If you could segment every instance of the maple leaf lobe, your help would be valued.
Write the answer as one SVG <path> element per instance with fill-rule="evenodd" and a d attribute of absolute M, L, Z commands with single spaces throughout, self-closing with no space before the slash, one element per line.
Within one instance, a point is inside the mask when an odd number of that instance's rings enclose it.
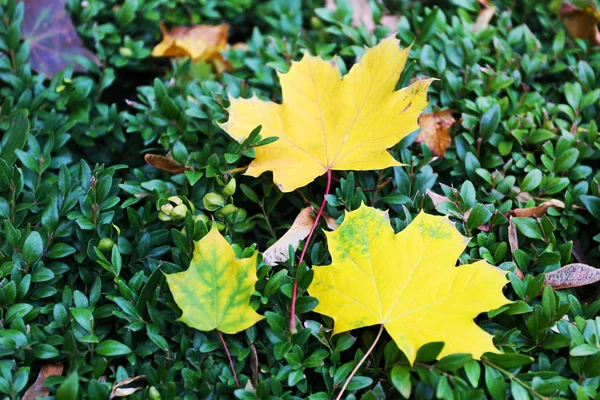
<path fill-rule="evenodd" d="M 316 311 L 334 318 L 334 334 L 361 327 L 382 324 L 410 361 L 414 361 L 418 349 L 424 344 L 437 341 L 446 342 L 440 357 L 460 352 L 471 353 L 477 359 L 486 351 L 496 352 L 491 336 L 476 325 L 473 319 L 482 312 L 497 308 L 509 302 L 501 292 L 507 281 L 504 272 L 482 261 L 455 268 L 456 261 L 466 246 L 468 239 L 461 235 L 448 218 L 420 213 L 407 228 L 396 235 L 382 212 L 364 205 L 347 215 L 338 230 L 326 233 L 332 260 L 331 266 L 313 266 L 315 276 L 309 290 L 310 295 L 320 299 Z"/>
<path fill-rule="evenodd" d="M 273 171 L 274 181 L 285 193 L 306 185 L 329 170 L 365 170 L 380 169 L 400 165 L 386 150 L 418 128 L 417 118 L 427 104 L 427 90 L 432 79 L 418 80 L 406 88 L 395 91 L 395 87 L 406 62 L 410 48 L 400 50 L 398 40 L 389 37 L 374 47 L 367 49 L 359 62 L 342 78 L 336 64 L 305 53 L 301 60 L 292 64 L 288 73 L 278 73 L 282 89 L 283 100 L 281 104 L 261 100 L 254 96 L 250 99 L 230 98 L 228 122 L 219 125 L 235 140 L 242 142 L 254 128 L 262 124 L 261 137 L 280 137 L 276 142 L 255 148 L 256 156 L 245 174 L 256 177 L 266 171 Z"/>

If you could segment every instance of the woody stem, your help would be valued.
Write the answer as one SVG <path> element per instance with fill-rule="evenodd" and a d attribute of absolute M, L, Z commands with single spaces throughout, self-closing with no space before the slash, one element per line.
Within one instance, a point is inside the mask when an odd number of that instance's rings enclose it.
<path fill-rule="evenodd" d="M 324 194 L 322 203 L 318 211 L 314 221 L 309 232 L 299 259 L 298 266 L 302 264 L 311 239 L 326 204 L 326 197 L 329 193 L 331 185 L 332 178 L 332 174 L 331 170 L 327 170 L 327 180 L 326 189 Z M 294 280 L 293 289 L 291 303 L 290 332 L 294 333 L 297 332 L 296 325 L 296 315 L 295 308 L 296 304 L 298 287 L 297 276 L 297 271 Z"/>

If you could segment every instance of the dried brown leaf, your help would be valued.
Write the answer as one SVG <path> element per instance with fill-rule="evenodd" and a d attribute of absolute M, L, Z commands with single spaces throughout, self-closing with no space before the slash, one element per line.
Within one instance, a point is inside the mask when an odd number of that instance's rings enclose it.
<path fill-rule="evenodd" d="M 545 279 L 545 283 L 555 289 L 561 289 L 578 287 L 591 284 L 600 281 L 600 269 L 595 268 L 585 264 L 577 263 L 573 263 L 546 274 Z"/>
<path fill-rule="evenodd" d="M 285 262 L 288 258 L 288 249 L 291 244 L 295 250 L 298 248 L 300 241 L 305 239 L 308 235 L 314 222 L 315 218 L 312 207 L 307 207 L 300 212 L 287 232 L 263 253 L 263 257 L 265 264 L 273 266 L 280 262 Z M 328 228 L 335 231 L 339 226 L 333 218 L 323 213 L 322 216 L 325 220 Z"/>
<path fill-rule="evenodd" d="M 178 162 L 172 158 L 160 155 L 154 154 L 145 154 L 144 159 L 146 163 L 151 165 L 156 168 L 175 174 L 179 174 L 191 168 L 182 165 Z"/>
<path fill-rule="evenodd" d="M 573 38 L 588 39 L 595 44 L 600 44 L 600 32 L 598 29 L 598 22 L 600 22 L 600 13 L 591 5 L 584 8 L 579 8 L 567 1 L 562 6 L 559 12 L 566 29 Z"/>
<path fill-rule="evenodd" d="M 491 21 L 496 12 L 496 7 L 491 6 L 482 9 L 479 14 L 472 28 L 473 32 L 476 33 L 486 29 Z"/>
<path fill-rule="evenodd" d="M 506 214 L 514 217 L 542 217 L 550 207 L 560 208 L 564 208 L 566 206 L 562 201 L 553 199 L 545 202 L 537 206 L 533 207 L 516 209 L 510 211 Z"/>
<path fill-rule="evenodd" d="M 137 391 L 143 389 L 139 387 L 135 388 L 123 388 L 126 386 L 137 381 L 141 380 L 146 379 L 146 375 L 141 375 L 132 378 L 128 378 L 118 382 L 113 386 L 110 394 L 109 399 L 120 397 L 125 397 L 130 395 Z"/>
<path fill-rule="evenodd" d="M 435 113 L 423 114 L 419 117 L 419 125 L 421 129 L 416 139 L 416 142 L 421 143 L 425 143 L 434 154 L 438 156 L 444 156 L 448 147 L 451 143 L 450 128 L 457 123 L 452 114 L 452 110 L 443 110 Z"/>
<path fill-rule="evenodd" d="M 45 364 L 41 369 L 35 381 L 32 385 L 24 394 L 22 398 L 24 400 L 34 400 L 39 397 L 39 398 L 43 398 L 49 396 L 49 388 L 44 387 L 44 383 L 47 377 L 56 375 L 61 376 L 64 368 L 63 364 Z"/>
<path fill-rule="evenodd" d="M 294 249 L 297 249 L 301 240 L 303 240 L 307 237 L 314 222 L 314 217 L 312 213 L 313 210 L 310 206 L 301 210 L 289 230 L 278 240 L 263 253 L 264 262 L 268 265 L 274 266 L 279 262 L 285 262 L 288 258 L 288 249 L 291 244 Z"/>

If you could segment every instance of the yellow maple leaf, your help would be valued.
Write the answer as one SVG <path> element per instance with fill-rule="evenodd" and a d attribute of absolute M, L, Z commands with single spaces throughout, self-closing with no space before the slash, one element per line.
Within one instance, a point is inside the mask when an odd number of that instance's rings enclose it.
<path fill-rule="evenodd" d="M 329 62 L 306 53 L 300 62 L 293 62 L 288 74 L 279 74 L 283 95 L 282 104 L 260 100 L 256 96 L 249 99 L 230 99 L 229 120 L 220 126 L 233 138 L 241 143 L 257 126 L 262 125 L 261 137 L 280 137 L 276 142 L 255 148 L 256 156 L 245 174 L 256 177 L 266 171 L 273 171 L 274 181 L 282 191 L 289 192 L 306 185 L 329 170 L 364 170 L 381 169 L 400 164 L 385 150 L 418 128 L 417 118 L 427 105 L 427 91 L 432 79 L 418 80 L 406 88 L 395 91 L 395 87 L 406 62 L 410 48 L 400 50 L 398 40 L 388 37 L 374 47 L 366 50 L 361 60 L 342 78 L 335 62 Z"/>
<path fill-rule="evenodd" d="M 228 29 L 228 24 L 223 24 L 214 26 L 210 25 L 197 25 L 190 27 L 175 26 L 169 30 L 161 23 L 160 27 L 163 35 L 163 40 L 155 46 L 152 52 L 152 57 L 189 57 L 194 61 L 204 60 L 213 62 L 217 67 L 226 69 L 226 63 L 220 51 L 227 49 Z"/>
<path fill-rule="evenodd" d="M 497 308 L 510 302 L 501 292 L 507 281 L 505 272 L 482 261 L 472 264 L 455 267 L 456 260 L 465 248 L 468 240 L 458 232 L 448 218 L 420 213 L 408 227 L 396 235 L 383 212 L 363 205 L 358 210 L 347 213 L 339 229 L 326 233 L 332 260 L 332 265 L 313 267 L 314 278 L 308 292 L 320 301 L 315 311 L 334 318 L 334 334 L 381 323 L 412 364 L 419 348 L 426 343 L 441 341 L 446 343 L 439 357 L 457 353 L 469 353 L 479 359 L 484 352 L 497 352 L 490 335 L 478 327 L 473 320 L 479 313 Z"/>
<path fill-rule="evenodd" d="M 233 334 L 248 328 L 264 318 L 253 310 L 249 305 L 250 297 L 254 291 L 254 286 L 257 280 L 256 271 L 256 251 L 251 257 L 235 261 L 235 255 L 233 249 L 214 226 L 209 233 L 199 241 L 195 242 L 194 254 L 189 269 L 183 272 L 166 275 L 169 287 L 177 304 L 183 312 L 179 320 L 191 327 L 203 331 L 209 331 L 216 329 L 227 334 Z"/>

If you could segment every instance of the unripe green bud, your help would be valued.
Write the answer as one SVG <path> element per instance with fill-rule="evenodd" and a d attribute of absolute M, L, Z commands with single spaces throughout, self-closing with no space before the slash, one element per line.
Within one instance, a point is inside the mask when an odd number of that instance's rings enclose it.
<path fill-rule="evenodd" d="M 203 201 L 204 206 L 207 210 L 212 212 L 217 210 L 221 208 L 225 205 L 225 201 L 223 196 L 217 193 L 212 192 L 214 193 L 209 193 L 204 196 Z"/>
<path fill-rule="evenodd" d="M 126 47 L 120 47 L 119 49 L 119 53 L 124 57 L 132 57 L 134 53 L 133 52 L 130 48 Z"/>
<path fill-rule="evenodd" d="M 158 215 L 159 220 L 166 222 L 171 221 L 171 217 L 163 212 L 161 210 Z"/>
<path fill-rule="evenodd" d="M 227 197 L 231 196 L 235 193 L 236 189 L 236 182 L 235 178 L 231 178 L 230 180 L 225 187 L 221 190 L 222 195 L 227 196 Z"/>
<path fill-rule="evenodd" d="M 169 215 L 171 215 L 173 208 L 174 208 L 172 204 L 168 203 L 167 203 L 162 206 L 161 205 L 161 210 L 164 214 Z"/>
<path fill-rule="evenodd" d="M 175 204 L 175 205 L 179 205 L 183 203 L 182 199 L 180 197 L 176 196 L 170 196 L 167 200 Z"/>
<path fill-rule="evenodd" d="M 227 216 L 230 214 L 234 213 L 237 209 L 233 204 L 229 204 L 218 210 L 215 214 L 217 217 L 222 218 Z"/>
<path fill-rule="evenodd" d="M 321 21 L 318 17 L 314 16 L 310 19 L 311 27 L 314 29 L 319 29 L 323 27 L 323 25 Z"/>
<path fill-rule="evenodd" d="M 101 239 L 98 245 L 98 249 L 103 252 L 107 252 L 112 250 L 112 248 L 115 244 L 113 240 L 109 238 L 104 238 L 102 239 Z"/>
<path fill-rule="evenodd" d="M 180 204 L 173 208 L 173 209 L 170 215 L 174 220 L 182 219 L 185 218 L 186 214 L 187 214 L 188 210 L 187 206 L 184 204 Z"/>
<path fill-rule="evenodd" d="M 162 398 L 158 390 L 153 386 L 151 386 L 149 390 L 149 396 L 150 400 L 162 400 Z"/>
<path fill-rule="evenodd" d="M 209 220 L 209 219 L 206 215 L 202 214 L 199 214 L 195 216 L 194 219 L 195 222 L 201 221 L 205 224 L 208 224 Z"/>

